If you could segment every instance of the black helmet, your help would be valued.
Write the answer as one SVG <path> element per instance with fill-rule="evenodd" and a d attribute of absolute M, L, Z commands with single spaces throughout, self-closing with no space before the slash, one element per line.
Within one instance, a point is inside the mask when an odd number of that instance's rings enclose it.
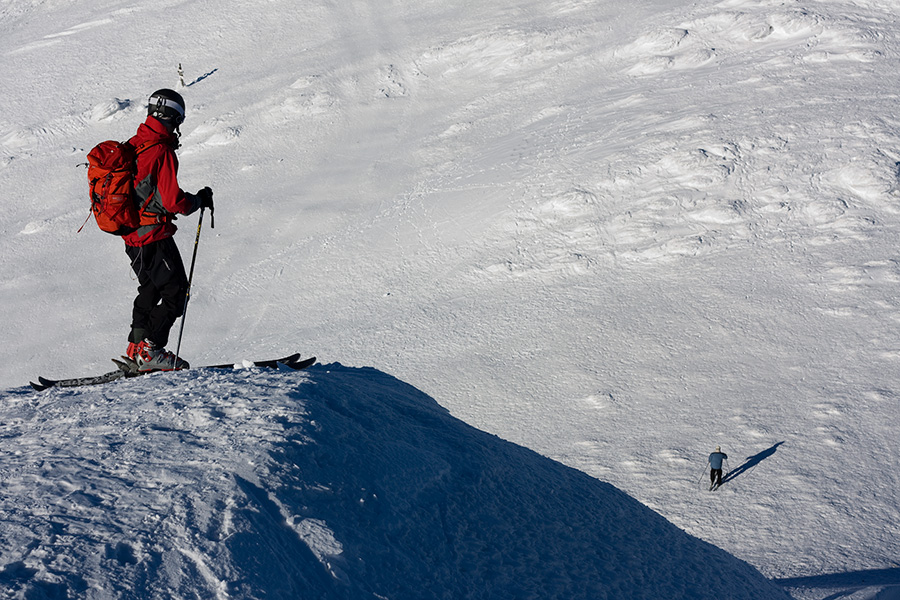
<path fill-rule="evenodd" d="M 148 115 L 156 118 L 176 128 L 184 121 L 185 115 L 185 103 L 181 95 L 170 89 L 160 89 L 150 96 L 148 108 Z"/>

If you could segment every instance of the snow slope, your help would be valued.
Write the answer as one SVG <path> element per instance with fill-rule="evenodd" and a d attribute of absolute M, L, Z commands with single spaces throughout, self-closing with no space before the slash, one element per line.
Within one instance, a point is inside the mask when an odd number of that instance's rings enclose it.
<path fill-rule="evenodd" d="M 461 423 L 422 392 L 374 369 L 354 369 L 334 364 L 312 368 L 307 375 L 253 371 L 183 373 L 116 382 L 101 389 L 7 394 L 2 411 L 4 448 L 12 454 L 3 464 L 0 589 L 12 598 L 586 598 L 788 598 L 785 593 L 741 560 L 688 535 L 613 486 Z M 713 563 L 722 576 L 709 578 Z"/>
<path fill-rule="evenodd" d="M 900 119 L 897 112 L 898 28 L 895 3 L 875 0 L 677 2 L 660 0 L 619 5 L 581 0 L 405 3 L 244 1 L 95 2 L 89 8 L 58 1 L 9 0 L 0 7 L 0 232 L 0 298 L 8 317 L 2 327 L 0 387 L 14 388 L 39 374 L 58 376 L 104 371 L 123 348 L 133 283 L 119 241 L 90 228 L 75 235 L 86 215 L 84 173 L 75 166 L 96 141 L 131 135 L 150 90 L 179 84 L 175 67 L 185 65 L 189 111 L 181 153 L 183 187 L 216 189 L 217 228 L 203 230 L 183 352 L 195 363 L 282 354 L 297 349 L 348 365 L 373 367 L 425 392 L 463 421 L 617 486 L 680 527 L 785 582 L 797 598 L 888 598 L 898 590 L 897 364 Z M 718 494 L 700 493 L 705 456 L 721 443 L 736 473 Z M 195 221 L 186 219 L 179 241 L 187 254 Z"/>

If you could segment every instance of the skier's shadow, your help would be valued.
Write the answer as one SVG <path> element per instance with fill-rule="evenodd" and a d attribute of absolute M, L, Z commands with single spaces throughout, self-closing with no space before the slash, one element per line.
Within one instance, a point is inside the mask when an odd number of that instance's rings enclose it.
<path fill-rule="evenodd" d="M 779 446 L 786 442 L 782 441 L 777 443 L 771 447 L 753 456 L 747 458 L 743 463 L 727 474 L 722 481 L 723 484 L 733 480 L 756 467 L 759 463 L 775 454 Z"/>

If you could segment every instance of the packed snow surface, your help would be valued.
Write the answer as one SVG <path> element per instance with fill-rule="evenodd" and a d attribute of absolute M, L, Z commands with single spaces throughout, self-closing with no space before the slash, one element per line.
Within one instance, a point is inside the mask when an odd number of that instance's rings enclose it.
<path fill-rule="evenodd" d="M 608 597 L 689 597 L 693 564 L 709 559 L 736 574 L 748 563 L 768 579 L 726 593 L 778 597 L 775 583 L 799 600 L 900 598 L 900 486 L 898 464 L 900 325 L 900 24 L 897 3 L 886 0 L 639 0 L 626 4 L 584 0 L 418 1 L 270 1 L 5 0 L 0 6 L 0 298 L 3 478 L 0 583 L 11 597 L 138 596 L 166 577 L 159 597 L 196 593 L 202 597 L 254 597 L 287 566 L 269 561 L 279 547 L 308 552 L 294 576 L 324 596 L 363 593 L 395 598 L 440 581 L 448 597 L 571 597 L 602 584 Z M 124 349 L 135 287 L 121 241 L 83 223 L 88 213 L 85 155 L 97 141 L 130 137 L 144 116 L 147 95 L 163 86 L 180 90 L 189 105 L 179 154 L 182 187 L 215 189 L 215 230 L 203 223 L 182 352 L 194 365 L 305 352 L 327 365 L 304 376 L 254 372 L 173 374 L 80 391 L 34 393 L 22 386 L 34 378 L 101 374 Z M 416 430 L 417 450 L 405 453 L 368 429 L 311 415 L 328 407 L 348 419 L 375 401 L 399 438 Z M 381 522 L 326 496 L 336 476 L 354 493 L 383 477 Z M 704 465 L 717 444 L 729 455 L 730 476 L 721 490 L 707 492 Z M 443 495 L 445 507 L 470 513 L 441 525 L 450 537 L 436 544 L 438 510 Z M 196 216 L 181 219 L 178 243 L 190 259 Z M 683 578 L 668 575 L 664 549 L 688 563 Z M 728 553 L 719 553 L 672 529 L 644 506 L 687 533 Z M 537 572 L 548 548 L 570 553 Z M 392 564 L 408 564 L 408 580 L 379 571 Z M 498 506 L 513 491 L 525 495 L 504 515 Z M 342 389 L 340 381 L 361 373 L 370 380 Z M 267 572 L 239 562 L 258 555 Z M 572 512 L 571 531 L 556 511 Z"/>
<path fill-rule="evenodd" d="M 3 439 L 16 449 L 3 465 L 0 585 L 14 597 L 155 598 L 399 598 L 705 598 L 788 599 L 785 593 L 744 562 L 684 532 L 613 486 L 460 422 L 422 392 L 379 371 L 331 365 L 313 368 L 308 375 L 254 371 L 183 373 L 116 382 L 100 390 L 53 391 L 45 394 L 12 393 L 3 413 Z M 710 565 L 716 565 L 722 576 L 710 578 Z"/>

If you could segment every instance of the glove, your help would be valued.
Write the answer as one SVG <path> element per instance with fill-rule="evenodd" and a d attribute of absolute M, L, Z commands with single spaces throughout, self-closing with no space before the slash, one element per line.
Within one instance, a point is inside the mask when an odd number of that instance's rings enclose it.
<path fill-rule="evenodd" d="M 214 211 L 213 195 L 213 191 L 209 187 L 205 187 L 198 191 L 196 195 L 200 198 L 201 204 L 201 208 L 208 208 L 212 211 Z"/>

